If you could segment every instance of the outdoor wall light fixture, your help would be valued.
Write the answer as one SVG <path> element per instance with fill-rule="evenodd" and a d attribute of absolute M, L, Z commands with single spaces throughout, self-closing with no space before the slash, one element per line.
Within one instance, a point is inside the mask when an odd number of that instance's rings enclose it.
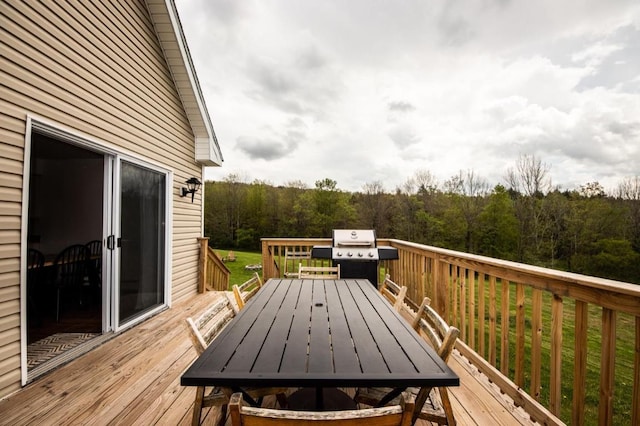
<path fill-rule="evenodd" d="M 193 177 L 188 179 L 185 183 L 187 184 L 187 188 L 183 187 L 182 186 L 181 193 L 181 197 L 184 197 L 191 193 L 192 199 L 192 203 L 194 202 L 195 192 L 197 192 L 201 185 L 201 183 L 197 178 Z"/>

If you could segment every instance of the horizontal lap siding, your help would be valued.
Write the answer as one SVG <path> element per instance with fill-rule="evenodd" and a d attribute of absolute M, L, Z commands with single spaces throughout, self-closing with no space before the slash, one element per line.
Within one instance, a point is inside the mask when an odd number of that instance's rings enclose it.
<path fill-rule="evenodd" d="M 27 114 L 33 114 L 116 148 L 163 165 L 174 172 L 171 197 L 173 201 L 173 246 L 183 247 L 179 256 L 172 256 L 173 281 L 172 292 L 174 300 L 197 291 L 197 240 L 200 235 L 201 197 L 197 193 L 194 205 L 189 197 L 182 198 L 177 195 L 185 180 L 192 176 L 200 176 L 200 166 L 194 162 L 194 137 L 173 82 L 144 2 L 130 0 L 108 5 L 90 1 L 64 3 L 9 1 L 0 6 L 0 390 L 0 398 L 20 387 L 19 285 L 22 178 Z"/>

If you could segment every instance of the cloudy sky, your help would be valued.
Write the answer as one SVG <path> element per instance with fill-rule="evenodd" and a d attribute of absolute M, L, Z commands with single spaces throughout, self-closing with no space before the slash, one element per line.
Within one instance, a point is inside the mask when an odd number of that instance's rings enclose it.
<path fill-rule="evenodd" d="M 430 171 L 441 183 L 462 171 L 471 170 L 492 185 L 505 182 L 505 175 L 521 155 L 534 155 L 549 167 L 553 184 L 567 190 L 595 180 L 611 190 L 625 177 L 640 175 L 640 2 L 636 0 L 426 0 L 337 0 L 315 1 L 287 0 L 175 0 L 191 53 L 225 161 L 222 168 L 207 168 L 206 179 L 219 181 L 233 172 L 249 182 L 258 179 L 280 186 L 298 180 L 313 188 L 315 181 L 331 177 L 342 190 L 358 191 L 367 183 L 380 182 L 390 192 L 420 171 Z"/>

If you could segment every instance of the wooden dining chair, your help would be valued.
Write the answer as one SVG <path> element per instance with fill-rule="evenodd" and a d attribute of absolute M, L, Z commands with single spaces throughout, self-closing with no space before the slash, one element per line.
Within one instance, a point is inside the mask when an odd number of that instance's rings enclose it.
<path fill-rule="evenodd" d="M 201 314 L 194 319 L 190 317 L 185 320 L 190 339 L 194 348 L 199 356 L 203 353 L 212 341 L 235 315 L 234 310 L 228 298 L 224 297 L 216 301 Z M 232 390 L 226 388 L 214 387 L 207 394 L 207 389 L 203 386 L 199 386 L 196 390 L 192 420 L 192 426 L 199 425 L 203 408 L 216 406 L 221 407 L 221 416 L 219 424 L 224 425 L 226 418 L 226 410 Z M 286 394 L 287 388 L 248 388 L 244 390 L 253 398 L 258 400 L 265 396 L 275 394 L 278 401 L 282 407 L 286 406 Z"/>
<path fill-rule="evenodd" d="M 41 307 L 40 303 L 43 299 L 42 291 L 46 289 L 44 286 L 45 279 L 44 266 L 45 258 L 44 254 L 37 249 L 29 248 L 27 254 L 27 301 L 29 310 L 29 318 L 33 318 L 37 324 L 42 324 Z"/>
<path fill-rule="evenodd" d="M 407 291 L 407 287 L 399 285 L 390 279 L 390 275 L 386 274 L 385 278 L 379 289 L 380 293 L 392 304 L 397 311 L 401 311 Z"/>
<path fill-rule="evenodd" d="M 88 294 L 90 303 L 94 304 L 101 300 L 102 278 L 101 270 L 102 268 L 102 254 L 103 240 L 92 240 L 85 244 L 89 252 L 88 257 L 85 275 L 83 282 L 83 288 Z"/>
<path fill-rule="evenodd" d="M 239 285 L 233 285 L 232 289 L 234 294 L 235 299 L 239 310 L 243 308 L 246 302 L 257 293 L 257 292 L 261 287 L 263 285 L 259 275 L 256 271 L 251 278 L 243 283 Z"/>
<path fill-rule="evenodd" d="M 364 425 L 371 426 L 409 426 L 415 405 L 411 394 L 403 393 L 400 397 L 397 405 L 358 410 L 332 411 L 302 411 L 282 410 L 250 407 L 243 405 L 243 398 L 241 393 L 235 393 L 230 397 L 229 408 L 232 426 L 296 425 L 311 424 L 319 426 L 360 426 Z"/>
<path fill-rule="evenodd" d="M 79 305 L 82 305 L 82 292 L 81 294 L 82 283 L 86 274 L 87 263 L 89 256 L 89 251 L 85 245 L 76 244 L 67 247 L 58 254 L 54 262 L 55 270 L 55 274 L 54 283 L 56 291 L 56 321 L 59 321 L 61 306 L 61 297 L 66 293 L 78 298 Z"/>
<path fill-rule="evenodd" d="M 299 263 L 298 274 L 298 279 L 340 279 L 340 265 L 332 266 L 309 266 Z"/>
<path fill-rule="evenodd" d="M 425 297 L 418 310 L 412 320 L 412 326 L 429 341 L 443 361 L 447 362 L 459 334 L 459 329 L 448 324 L 430 305 L 430 299 Z M 416 410 L 413 416 L 414 424 L 417 418 L 445 425 L 455 425 L 456 423 L 449 397 L 447 387 L 434 388 L 426 387 L 424 388 L 413 388 L 407 389 L 415 395 Z M 390 388 L 359 388 L 356 393 L 355 400 L 359 403 L 374 406 L 378 405 L 383 397 L 393 390 Z"/>
<path fill-rule="evenodd" d="M 299 251 L 287 250 L 285 253 L 284 267 L 284 271 L 283 276 L 286 278 L 297 278 L 299 274 L 298 268 L 295 267 L 300 264 L 300 260 L 304 260 L 305 262 L 309 262 L 311 258 L 311 251 Z"/>
<path fill-rule="evenodd" d="M 103 243 L 102 240 L 93 240 L 85 244 L 89 251 L 88 270 L 88 279 L 92 286 L 100 287 L 101 281 L 102 252 Z"/>

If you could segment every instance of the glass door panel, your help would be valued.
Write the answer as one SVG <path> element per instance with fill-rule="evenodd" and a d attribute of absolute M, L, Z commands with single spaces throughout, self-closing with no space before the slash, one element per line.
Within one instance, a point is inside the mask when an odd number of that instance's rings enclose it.
<path fill-rule="evenodd" d="M 165 174 L 121 160 L 120 175 L 120 236 L 117 241 L 119 248 L 118 323 L 120 325 L 164 303 L 165 299 L 165 266 L 166 178 Z"/>

